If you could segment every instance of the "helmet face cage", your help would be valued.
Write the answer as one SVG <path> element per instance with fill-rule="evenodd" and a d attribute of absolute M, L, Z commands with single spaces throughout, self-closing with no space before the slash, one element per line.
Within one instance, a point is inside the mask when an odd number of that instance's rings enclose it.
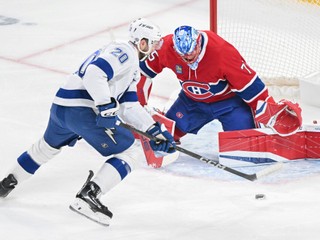
<path fill-rule="evenodd" d="M 155 25 L 146 19 L 142 18 L 139 18 L 131 23 L 129 29 L 130 37 L 130 41 L 137 46 L 138 50 L 142 53 L 148 56 L 154 49 L 159 47 L 161 38 L 161 33 L 159 27 Z M 148 49 L 147 51 L 143 51 L 140 47 L 140 42 L 142 39 L 146 40 L 148 44 Z"/>
<path fill-rule="evenodd" d="M 198 31 L 192 27 L 188 26 L 179 26 L 174 32 L 173 39 L 174 47 L 177 53 L 182 56 L 190 54 L 196 49 L 197 43 L 198 40 L 200 35 Z"/>

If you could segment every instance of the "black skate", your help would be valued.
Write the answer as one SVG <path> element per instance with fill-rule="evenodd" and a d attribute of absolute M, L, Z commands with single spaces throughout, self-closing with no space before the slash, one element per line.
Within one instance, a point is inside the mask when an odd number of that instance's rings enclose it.
<path fill-rule="evenodd" d="M 90 181 L 93 176 L 93 172 L 90 170 L 89 176 L 83 187 L 81 189 L 76 196 L 76 199 L 73 204 L 70 205 L 70 209 L 88 218 L 105 226 L 109 226 L 109 223 L 113 215 L 108 209 L 108 208 L 101 203 L 99 199 L 99 196 L 101 192 L 100 187 L 94 182 Z"/>
<path fill-rule="evenodd" d="M 0 197 L 5 198 L 15 187 L 18 183 L 18 182 L 14 176 L 13 174 L 10 174 L 0 182 Z"/>

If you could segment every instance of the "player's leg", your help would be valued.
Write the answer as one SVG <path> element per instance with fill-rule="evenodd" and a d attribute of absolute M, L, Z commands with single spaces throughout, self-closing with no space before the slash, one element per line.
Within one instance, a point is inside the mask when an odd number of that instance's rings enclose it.
<path fill-rule="evenodd" d="M 74 107 L 67 112 L 65 116 L 66 127 L 79 135 L 90 145 L 103 156 L 107 157 L 114 154 L 120 153 L 127 149 L 132 145 L 134 141 L 134 137 L 132 133 L 128 130 L 122 127 L 116 126 L 112 129 L 107 129 L 96 125 L 96 114 L 91 108 L 81 107 Z"/>
<path fill-rule="evenodd" d="M 140 160 L 143 159 L 142 150 L 137 141 L 133 145 L 122 153 L 116 154 L 109 158 L 102 166 L 93 179 L 93 173 L 91 173 L 88 179 L 76 196 L 75 201 L 70 205 L 70 209 L 86 217 L 103 225 L 109 225 L 111 219 L 113 215 L 111 211 L 106 206 L 101 203 L 100 199 L 101 195 L 105 194 L 117 185 L 135 169 L 142 165 L 141 164 Z"/>
<path fill-rule="evenodd" d="M 69 207 L 72 210 L 86 217 L 103 225 L 108 226 L 111 219 L 113 215 L 111 211 L 107 207 L 101 203 L 100 199 L 101 193 L 101 189 L 92 179 L 94 173 L 90 170 L 89 176 L 84 184 L 80 190 L 77 194 L 75 200 Z"/>
<path fill-rule="evenodd" d="M 132 145 L 132 146 L 126 150 L 121 153 L 113 155 L 111 158 L 107 159 L 98 172 L 95 177 L 94 180 L 101 188 L 102 193 L 104 194 L 106 193 L 119 183 L 133 171 L 141 167 L 143 163 L 142 162 L 144 159 L 142 150 L 137 140 Z"/>
<path fill-rule="evenodd" d="M 165 116 L 175 121 L 176 125 L 175 128 L 174 137 L 175 141 L 179 141 L 181 137 L 188 133 L 196 134 L 203 126 L 213 120 L 213 116 L 209 105 L 205 103 L 195 102 L 185 96 L 184 93 L 180 93 L 179 96 L 167 112 Z"/>
<path fill-rule="evenodd" d="M 247 129 L 251 129 L 256 127 L 252 110 L 242 99 L 236 96 L 236 97 L 216 103 L 212 104 L 212 109 L 214 109 L 216 117 L 221 123 L 224 131 L 240 130 Z"/>
<path fill-rule="evenodd" d="M 135 152 L 141 154 L 141 149 L 139 148 L 134 151 L 130 150 L 135 140 L 133 134 L 128 130 L 122 127 L 117 126 L 113 129 L 106 129 L 96 125 L 96 114 L 91 108 L 81 107 L 75 107 L 68 109 L 64 116 L 66 127 L 80 136 L 103 156 L 107 157 L 108 159 L 105 164 L 108 168 L 115 169 L 118 175 L 121 175 L 123 179 L 130 171 L 130 169 L 134 169 L 137 162 L 132 160 L 136 157 Z M 127 154 L 123 153 L 125 152 L 130 152 Z M 119 158 L 119 161 L 115 160 Z"/>
<path fill-rule="evenodd" d="M 78 135 L 63 127 L 57 119 L 56 112 L 58 106 L 54 105 L 51 110 L 50 118 L 45 132 L 44 137 L 42 137 L 36 142 L 26 151 L 21 154 L 10 170 L 7 177 L 3 179 L 0 183 L 0 197 L 5 197 L 14 189 L 16 185 L 31 177 L 41 166 L 57 155 L 61 151 L 61 147 L 69 144 L 70 145 L 74 144 L 78 137 Z"/>
<path fill-rule="evenodd" d="M 140 159 L 143 159 L 140 146 L 135 143 L 133 148 L 132 146 L 135 140 L 133 134 L 127 129 L 117 126 L 113 129 L 104 129 L 106 128 L 96 126 L 96 115 L 90 108 L 79 108 L 71 111 L 66 116 L 68 127 L 77 133 L 103 156 L 108 157 L 108 158 L 94 178 L 92 180 L 93 174 L 90 174 L 87 180 L 76 196 L 74 202 L 70 205 L 70 209 L 92 220 L 100 223 L 104 225 L 108 225 L 111 218 L 112 218 L 112 214 L 109 210 L 100 200 L 101 195 L 109 191 L 113 187 L 119 183 L 134 169 L 138 166 L 137 162 L 139 153 L 140 151 Z M 76 122 L 73 118 L 78 113 L 77 120 Z M 76 111 L 77 113 L 72 114 L 72 111 Z"/>

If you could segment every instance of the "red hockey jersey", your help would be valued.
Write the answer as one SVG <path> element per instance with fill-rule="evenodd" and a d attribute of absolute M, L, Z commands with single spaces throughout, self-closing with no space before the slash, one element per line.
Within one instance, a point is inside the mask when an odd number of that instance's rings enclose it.
<path fill-rule="evenodd" d="M 149 78 L 153 78 L 165 68 L 170 68 L 176 75 L 184 92 L 187 96 L 195 101 L 209 103 L 215 102 L 230 98 L 236 94 L 238 95 L 255 110 L 258 100 L 265 100 L 268 96 L 268 91 L 266 87 L 254 70 L 249 67 L 246 62 L 237 50 L 229 43 L 211 31 L 200 31 L 202 37 L 201 42 L 201 51 L 199 57 L 199 63 L 196 70 L 192 70 L 175 51 L 172 38 L 172 34 L 168 35 L 163 38 L 163 44 L 160 50 L 153 52 L 148 59 L 140 63 L 140 67 L 142 74 Z"/>

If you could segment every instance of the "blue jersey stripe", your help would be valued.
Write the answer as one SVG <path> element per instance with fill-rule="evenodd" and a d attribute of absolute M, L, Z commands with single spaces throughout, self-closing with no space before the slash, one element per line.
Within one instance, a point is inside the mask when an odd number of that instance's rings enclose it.
<path fill-rule="evenodd" d="M 210 86 L 210 92 L 211 92 L 215 95 L 224 93 L 227 89 L 227 85 L 228 85 L 227 81 L 223 80 L 221 81 L 219 81 L 218 84 L 214 85 L 215 84 L 209 84 Z"/>
<path fill-rule="evenodd" d="M 148 77 L 153 78 L 157 75 L 157 74 L 153 72 L 153 71 L 148 68 L 145 62 L 146 61 L 143 61 L 139 63 L 140 67 L 140 68 L 144 73 L 148 75 Z"/>
<path fill-rule="evenodd" d="M 261 81 L 262 80 L 258 77 L 257 76 L 253 83 L 241 92 L 238 92 L 238 95 L 245 100 L 245 101 L 250 102 L 250 100 L 254 98 L 261 92 L 262 92 L 265 87 L 265 84 Z"/>
<path fill-rule="evenodd" d="M 119 102 L 120 104 L 126 102 L 136 102 L 138 101 L 138 97 L 136 92 L 125 92 L 119 100 Z"/>
<path fill-rule="evenodd" d="M 98 58 L 98 59 L 91 63 L 92 64 L 98 67 L 108 76 L 108 80 L 112 79 L 114 75 L 114 72 L 112 67 L 106 60 L 102 58 Z"/>
<path fill-rule="evenodd" d="M 60 88 L 57 93 L 56 96 L 61 98 L 68 99 L 84 99 L 93 100 L 92 98 L 86 90 L 74 89 L 76 90 L 68 90 L 61 88 Z"/>

